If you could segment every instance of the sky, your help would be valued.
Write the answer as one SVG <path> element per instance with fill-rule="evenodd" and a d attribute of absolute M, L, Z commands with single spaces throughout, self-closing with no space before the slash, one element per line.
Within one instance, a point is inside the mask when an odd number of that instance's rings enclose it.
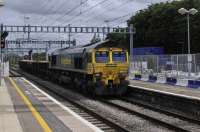
<path fill-rule="evenodd" d="M 5 6 L 0 8 L 0 22 L 4 24 L 11 25 L 24 25 L 28 24 L 33 25 L 48 25 L 65 26 L 69 24 L 73 26 L 109 26 L 114 27 L 119 26 L 123 27 L 126 26 L 126 20 L 136 13 L 138 11 L 142 9 L 146 8 L 153 3 L 161 2 L 165 2 L 168 0 L 4 0 Z M 68 40 L 68 34 L 31 34 L 31 38 L 36 39 L 41 39 L 50 40 L 54 39 L 63 40 Z M 70 39 L 76 39 L 78 44 L 85 44 L 89 42 L 94 34 L 72 34 Z M 26 34 L 10 34 L 10 39 L 23 38 L 27 36 Z"/>

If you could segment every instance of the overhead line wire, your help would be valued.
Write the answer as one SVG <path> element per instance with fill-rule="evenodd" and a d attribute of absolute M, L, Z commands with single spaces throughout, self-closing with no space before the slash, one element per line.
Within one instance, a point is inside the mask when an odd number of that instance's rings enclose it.
<path fill-rule="evenodd" d="M 65 1 L 65 2 L 61 4 L 58 8 L 55 8 L 57 9 L 52 12 L 54 13 L 58 12 L 56 11 L 62 10 L 65 5 L 68 1 Z M 47 21 L 47 17 L 43 22 L 45 23 Z M 55 19 L 62 18 L 60 16 L 57 18 Z M 56 21 L 57 20 L 53 20 L 52 22 Z M 53 16 L 50 17 L 53 18 Z"/>
<path fill-rule="evenodd" d="M 122 18 L 127 17 L 133 14 L 134 13 L 129 13 L 127 14 L 126 14 L 122 16 L 114 18 L 115 19 L 108 20 L 108 22 L 113 22 L 121 19 Z"/>
<path fill-rule="evenodd" d="M 53 14 L 59 11 L 60 10 L 62 10 L 65 5 L 68 1 L 66 0 L 66 1 L 59 6 L 60 7 L 54 8 L 57 10 L 54 10 L 52 14 Z M 46 19 L 41 23 L 45 23 L 47 21 L 47 17 Z M 50 18 L 53 18 L 53 16 L 50 16 Z"/>
<path fill-rule="evenodd" d="M 72 21 L 83 14 L 93 9 L 99 5 L 104 3 L 105 2 L 110 0 L 102 0 L 102 1 L 98 3 L 86 10 L 84 10 L 80 15 L 80 13 L 75 16 L 68 21 L 68 23 Z M 63 23 L 59 24 L 61 25 L 65 23 L 64 21 Z"/>
<path fill-rule="evenodd" d="M 127 0 L 129 1 L 126 1 L 121 4 L 117 6 L 104 11 L 93 17 L 86 20 L 85 22 L 88 23 L 90 21 L 88 20 L 94 19 L 98 17 L 102 14 L 108 11 L 113 10 L 124 5 L 129 4 L 127 3 L 131 0 Z"/>
<path fill-rule="evenodd" d="M 122 16 L 114 18 L 108 21 L 111 22 L 116 21 L 121 19 L 122 18 L 126 17 L 134 13 L 131 13 L 133 12 L 126 14 Z M 120 6 L 121 7 L 125 5 L 130 2 L 133 2 L 129 0 L 113 8 L 109 9 L 110 10 L 116 9 L 116 8 Z M 77 34 L 73 36 L 78 36 L 76 35 L 80 36 L 80 34 Z M 95 18 L 101 14 L 98 15 L 92 18 Z M 104 12 L 100 13 L 103 14 L 103 13 Z M 115 27 L 117 25 L 116 23 Z M 92 19 L 91 17 L 90 19 Z M 107 11 L 108 11 L 108 10 L 107 9 Z M 88 20 L 89 20 L 89 19 L 88 18 Z M 87 21 L 87 20 L 86 19 L 86 21 Z M 98 25 L 99 25 L 99 24 L 98 23 Z M 103 25 L 103 24 L 102 23 L 102 25 Z"/>
<path fill-rule="evenodd" d="M 41 8 L 39 9 L 43 9 L 46 5 L 48 5 L 49 0 L 47 0 L 41 4 Z"/>
<path fill-rule="evenodd" d="M 76 15 L 74 19 L 73 17 L 69 22 L 73 20 L 79 16 L 80 16 L 85 13 L 92 9 L 100 4 L 101 4 L 101 2 L 99 3 L 93 7 L 88 9 L 88 10 L 83 11 L 83 13 L 79 14 Z M 104 2 L 109 0 L 103 0 L 105 1 L 101 1 Z M 81 5 L 77 6 L 77 7 L 81 7 L 79 6 Z M 72 12 L 69 11 L 70 14 Z M 68 14 L 69 13 L 66 14 L 64 16 Z M 56 19 L 57 21 L 58 19 L 59 18 Z M 73 8 L 76 9 L 78 8 Z M 66 22 L 62 23 L 63 24 Z M 62 17 L 58 17 L 60 18 Z M 87 1 L 88 0 L 86 0 L 86 1 Z M 119 19 L 120 19 L 120 18 L 119 17 Z M 116 21 L 116 20 L 115 19 L 115 21 Z"/>
<path fill-rule="evenodd" d="M 105 2 L 110 0 L 102 0 L 102 1 L 96 4 L 88 9 L 83 11 L 83 12 L 78 14 L 69 21 L 71 21 L 77 17 L 78 17 L 87 12 L 93 9 L 99 5 L 104 3 Z M 67 14 L 71 13 L 72 11 L 77 9 L 77 7 L 74 8 L 67 12 Z M 79 5 L 77 6 L 80 7 L 81 6 L 89 0 L 87 0 L 83 2 Z M 65 22 L 61 24 L 59 25 L 61 25 L 65 23 Z M 65 14 L 66 16 L 66 13 Z M 41 37 L 41 36 L 40 35 L 40 37 Z"/>
<path fill-rule="evenodd" d="M 54 20 L 54 22 L 53 22 L 49 25 L 53 25 L 55 22 L 55 21 L 56 21 L 63 18 L 64 17 L 77 9 L 87 2 L 89 0 L 85 0 L 85 1 L 80 4 L 79 4 L 71 9 L 72 10 L 67 11 L 64 15 L 60 16 Z"/>
<path fill-rule="evenodd" d="M 64 17 L 72 12 L 76 10 L 80 7 L 86 3 L 87 3 L 88 0 L 83 1 L 85 2 L 81 2 L 81 4 L 79 4 L 71 9 L 63 15 L 59 17 L 50 24 L 48 25 L 53 25 L 56 21 Z M 41 37 L 40 35 L 40 38 L 44 36 L 43 34 Z"/>
<path fill-rule="evenodd" d="M 50 8 L 47 8 L 47 9 L 45 13 L 48 13 L 49 9 L 51 9 L 55 6 L 54 1 L 51 6 L 50 4 Z M 41 19 L 42 19 L 40 23 L 42 23 L 43 20 L 44 22 L 45 18 L 45 17 L 42 16 Z M 43 19 L 43 18 L 44 18 L 44 19 Z"/>
<path fill-rule="evenodd" d="M 80 14 L 78 14 L 74 17 L 79 16 L 87 12 L 101 4 L 105 3 L 106 1 L 110 1 L 108 0 L 104 0 L 96 4 L 88 9 L 84 11 Z M 72 35 L 74 36 L 78 35 L 79 37 L 80 35 L 81 34 L 76 34 L 76 35 Z M 74 19 L 73 17 L 72 19 Z"/>

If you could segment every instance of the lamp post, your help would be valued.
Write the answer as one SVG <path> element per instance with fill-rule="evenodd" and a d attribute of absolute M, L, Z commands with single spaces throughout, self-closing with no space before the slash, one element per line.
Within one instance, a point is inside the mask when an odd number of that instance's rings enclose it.
<path fill-rule="evenodd" d="M 187 30 L 188 34 L 188 77 L 190 77 L 191 73 L 191 62 L 192 60 L 190 46 L 190 15 L 194 15 L 199 11 L 197 9 L 193 8 L 192 8 L 188 10 L 184 8 L 181 8 L 177 11 L 182 15 L 187 15 L 187 26 L 188 32 Z"/>

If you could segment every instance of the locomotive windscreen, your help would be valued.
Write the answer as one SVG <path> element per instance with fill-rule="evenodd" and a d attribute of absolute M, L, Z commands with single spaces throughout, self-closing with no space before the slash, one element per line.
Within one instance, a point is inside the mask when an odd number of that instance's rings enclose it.
<path fill-rule="evenodd" d="M 112 58 L 113 62 L 126 62 L 126 52 L 124 51 L 113 51 L 112 54 Z"/>
<path fill-rule="evenodd" d="M 109 60 L 109 52 L 107 51 L 96 51 L 95 56 L 96 59 L 96 63 L 107 63 Z"/>

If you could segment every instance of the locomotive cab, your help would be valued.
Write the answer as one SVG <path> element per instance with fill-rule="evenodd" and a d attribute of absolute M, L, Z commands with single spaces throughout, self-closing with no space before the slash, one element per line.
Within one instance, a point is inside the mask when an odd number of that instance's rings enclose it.
<path fill-rule="evenodd" d="M 128 62 L 129 64 L 128 53 L 126 49 L 114 47 L 108 47 L 106 46 L 109 41 L 99 42 L 94 44 L 90 44 L 82 46 L 78 46 L 64 49 L 59 49 L 50 53 L 50 58 L 51 64 L 49 68 L 51 74 L 54 79 L 60 82 L 67 83 L 72 82 L 75 88 L 85 92 L 93 93 L 97 95 L 120 95 L 126 92 L 126 89 L 128 85 Z"/>
<path fill-rule="evenodd" d="M 94 70 L 93 71 L 93 80 L 97 86 L 98 87 L 103 87 L 101 88 L 95 89 L 96 91 L 96 93 L 103 94 L 108 94 L 106 93 L 113 94 L 121 94 L 125 93 L 126 89 L 126 88 L 128 85 L 128 52 L 125 50 L 121 48 L 98 48 L 93 51 L 93 65 L 92 65 Z"/>

